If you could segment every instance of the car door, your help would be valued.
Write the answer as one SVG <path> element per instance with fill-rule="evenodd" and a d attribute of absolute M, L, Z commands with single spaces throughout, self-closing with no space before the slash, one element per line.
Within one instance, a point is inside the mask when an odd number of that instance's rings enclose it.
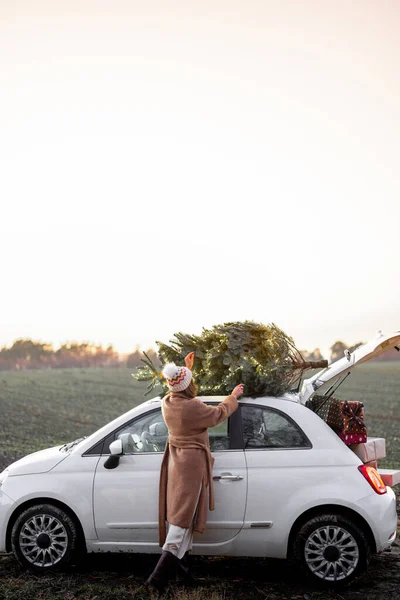
<path fill-rule="evenodd" d="M 99 541 L 112 542 L 156 542 L 158 538 L 158 479 L 167 433 L 160 408 L 149 411 L 128 423 L 111 434 L 105 444 L 105 455 L 101 457 L 96 469 L 94 484 L 94 496 L 93 500 L 95 525 Z M 108 469 L 103 466 L 108 457 L 108 445 L 115 439 L 121 439 L 122 443 L 123 453 L 116 468 Z"/>
<path fill-rule="evenodd" d="M 304 467 L 305 461 L 304 451 L 310 450 L 312 445 L 300 427 L 284 412 L 272 407 L 246 403 L 241 406 L 244 449 L 248 472 L 248 494 L 245 521 L 245 528 L 252 530 L 252 550 L 254 554 L 281 558 L 286 555 L 285 537 L 288 526 L 288 516 L 285 510 L 293 491 L 309 486 Z"/>
<path fill-rule="evenodd" d="M 213 470 L 213 481 L 215 497 L 215 511 L 209 511 L 205 531 L 201 534 L 196 534 L 194 542 L 208 545 L 226 542 L 234 538 L 243 527 L 247 495 L 247 470 L 240 432 L 240 415 L 238 410 L 228 420 L 213 428 L 209 428 L 210 449 L 215 460 Z"/>
<path fill-rule="evenodd" d="M 107 440 L 105 447 L 107 452 L 109 443 L 115 439 L 122 439 L 123 453 L 116 468 L 108 469 L 103 466 L 108 456 L 102 456 L 96 470 L 94 484 L 94 516 L 98 540 L 107 542 L 158 543 L 158 517 L 159 473 L 168 432 L 159 407 L 148 411 L 114 432 Z M 201 536 L 201 543 L 217 543 L 226 541 L 234 537 L 243 526 L 246 500 L 247 481 L 244 451 L 235 449 L 234 437 L 231 433 L 232 426 L 226 422 L 209 429 L 211 450 L 215 459 L 213 472 L 215 495 L 215 511 L 209 512 L 206 533 Z"/>

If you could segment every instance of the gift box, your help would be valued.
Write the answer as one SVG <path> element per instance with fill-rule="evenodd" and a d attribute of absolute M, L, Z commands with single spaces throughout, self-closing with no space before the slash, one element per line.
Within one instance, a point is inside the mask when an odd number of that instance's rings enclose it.
<path fill-rule="evenodd" d="M 334 397 L 327 398 L 323 396 L 315 395 L 307 402 L 307 406 L 322 418 L 329 426 L 335 430 L 341 430 L 342 422 L 340 407 L 340 401 Z"/>
<path fill-rule="evenodd" d="M 367 434 L 360 433 L 354 434 L 349 433 L 351 434 L 341 432 L 337 432 L 338 436 L 344 441 L 346 445 L 350 446 L 351 445 L 360 445 L 363 443 L 367 442 Z"/>
<path fill-rule="evenodd" d="M 361 460 L 365 463 L 387 457 L 386 456 L 386 447 L 384 438 L 378 438 L 368 437 L 365 443 L 356 443 L 351 448 Z"/>
<path fill-rule="evenodd" d="M 350 435 L 358 435 L 363 438 L 363 442 L 367 442 L 367 433 L 364 421 L 364 410 L 363 403 L 356 401 L 340 401 L 340 412 L 342 421 L 340 429 L 340 433 Z M 355 441 L 350 443 L 356 443 Z"/>
<path fill-rule="evenodd" d="M 400 470 L 380 469 L 378 470 L 379 474 L 386 485 L 390 486 L 391 487 L 400 483 Z"/>
<path fill-rule="evenodd" d="M 363 443 L 367 441 L 367 433 L 364 421 L 364 410 L 363 403 L 356 401 L 345 401 L 332 397 L 327 399 L 323 396 L 317 395 L 310 399 L 307 405 L 323 419 L 341 438 L 347 445 Z"/>

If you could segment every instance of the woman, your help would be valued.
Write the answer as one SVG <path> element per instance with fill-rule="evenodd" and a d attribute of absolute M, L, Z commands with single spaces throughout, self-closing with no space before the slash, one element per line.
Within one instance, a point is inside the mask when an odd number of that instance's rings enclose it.
<path fill-rule="evenodd" d="M 193 380 L 191 369 L 194 361 L 194 352 L 186 355 L 184 368 L 171 363 L 164 366 L 162 373 L 166 380 L 169 390 L 162 403 L 162 412 L 169 434 L 161 467 L 159 493 L 159 542 L 163 552 L 153 572 L 146 583 L 154 587 L 162 594 L 168 581 L 179 569 L 185 573 L 187 579 L 191 579 L 186 560 L 188 551 L 191 549 L 194 532 L 204 532 L 208 508 L 214 511 L 214 495 L 212 475 L 212 469 L 214 461 L 210 451 L 208 429 L 226 420 L 238 407 L 238 399 L 243 393 L 243 384 L 238 385 L 228 397 L 216 407 L 207 405 L 197 398 L 197 387 Z M 169 524 L 168 535 L 166 533 L 166 520 Z"/>

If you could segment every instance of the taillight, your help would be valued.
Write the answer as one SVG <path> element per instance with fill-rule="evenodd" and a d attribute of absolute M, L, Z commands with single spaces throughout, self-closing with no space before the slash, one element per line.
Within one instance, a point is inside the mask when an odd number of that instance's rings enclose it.
<path fill-rule="evenodd" d="M 361 465 L 357 468 L 362 474 L 374 490 L 377 493 L 381 495 L 387 493 L 387 489 L 385 484 L 376 469 L 370 466 Z"/>

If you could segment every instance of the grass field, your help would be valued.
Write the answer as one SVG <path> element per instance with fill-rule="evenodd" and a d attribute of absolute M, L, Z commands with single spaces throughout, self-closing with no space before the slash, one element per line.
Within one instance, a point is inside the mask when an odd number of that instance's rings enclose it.
<path fill-rule="evenodd" d="M 0 405 L 1 409 L 0 432 L 0 468 L 28 453 L 47 447 L 71 441 L 78 437 L 88 435 L 111 420 L 144 400 L 145 385 L 137 382 L 131 376 L 131 369 L 119 368 L 115 369 L 76 369 L 10 372 L 0 372 Z M 380 466 L 388 468 L 400 465 L 400 362 L 383 362 L 360 365 L 339 389 L 335 395 L 343 399 L 362 400 L 365 405 L 366 422 L 369 436 L 386 437 L 388 457 L 380 462 Z"/>
<path fill-rule="evenodd" d="M 0 470 L 13 461 L 30 452 L 69 441 L 92 432 L 127 410 L 143 401 L 144 385 L 133 381 L 130 368 L 114 369 L 52 370 L 0 373 Z M 336 593 L 319 590 L 302 581 L 301 574 L 294 573 L 290 562 L 249 558 L 193 557 L 195 573 L 204 579 L 204 584 L 200 589 L 191 591 L 179 586 L 172 586 L 170 597 L 180 600 L 348 600 L 398 600 L 400 596 L 400 548 L 397 541 L 391 554 L 385 553 L 375 558 L 366 576 L 346 590 Z M 12 555 L 0 554 L 0 600 L 153 600 L 143 583 L 154 566 L 156 557 L 149 555 L 89 555 L 81 565 L 71 567 L 64 573 L 55 573 L 40 577 L 23 570 Z M 363 400 L 369 435 L 385 437 L 387 442 L 387 459 L 379 462 L 381 467 L 400 466 L 399 428 L 400 424 L 400 362 L 362 364 L 335 395 L 344 399 Z"/>
<path fill-rule="evenodd" d="M 136 382 L 131 376 L 131 370 L 125 368 L 117 369 L 76 369 L 11 372 L 1 372 L 0 377 L 0 402 L 2 413 L 0 425 L 0 466 L 33 451 L 70 441 L 79 437 L 88 435 L 111 420 L 144 400 L 145 385 Z"/>

